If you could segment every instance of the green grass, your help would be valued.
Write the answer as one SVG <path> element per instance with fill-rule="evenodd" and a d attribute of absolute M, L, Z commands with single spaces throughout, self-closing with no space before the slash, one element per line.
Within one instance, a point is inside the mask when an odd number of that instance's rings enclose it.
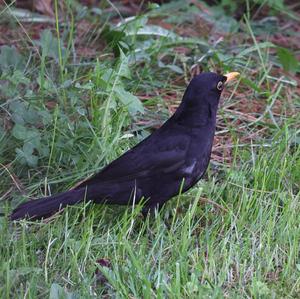
<path fill-rule="evenodd" d="M 299 91 L 295 79 L 300 65 L 295 59 L 297 52 L 279 47 L 270 42 L 273 32 L 293 36 L 293 32 L 262 18 L 268 24 L 262 30 L 261 19 L 251 18 L 257 11 L 246 11 L 247 17 L 238 22 L 230 15 L 220 14 L 221 6 L 209 8 L 209 14 L 183 1 L 174 1 L 140 14 L 136 19 L 119 27 L 112 27 L 122 10 L 116 11 L 117 6 L 101 2 L 99 11 L 85 10 L 78 3 L 65 1 L 64 22 L 59 15 L 59 2 L 55 1 L 55 22 L 39 33 L 39 38 L 34 35 L 36 28 L 23 24 L 20 16 L 6 18 L 8 12 L 14 12 L 13 6 L 2 8 L 3 26 L 24 33 L 16 48 L 9 44 L 0 48 L 0 211 L 6 215 L 0 218 L 0 298 L 7 298 L 250 298 L 298 298 L 300 291 L 300 187 Z M 196 65 L 205 70 L 225 72 L 238 70 L 242 75 L 240 81 L 224 93 L 219 113 L 215 150 L 206 176 L 193 189 L 170 200 L 158 214 L 145 220 L 140 216 L 140 206 L 125 208 L 88 203 L 71 207 L 48 221 L 11 223 L 7 216 L 16 205 L 23 201 L 68 189 L 80 180 L 96 172 L 145 137 L 167 118 L 174 105 L 179 101 Z M 161 20 L 172 25 L 173 31 L 149 25 L 148 19 Z M 91 27 L 78 41 L 80 20 L 88 21 Z M 214 27 L 209 34 L 200 26 L 195 15 Z M 90 57 L 77 54 L 81 51 L 97 51 Z M 283 17 L 293 21 L 296 16 L 290 11 Z M 216 42 L 221 34 L 225 39 Z M 249 0 L 249 8 L 255 5 Z M 271 17 L 281 19 L 281 15 Z"/>

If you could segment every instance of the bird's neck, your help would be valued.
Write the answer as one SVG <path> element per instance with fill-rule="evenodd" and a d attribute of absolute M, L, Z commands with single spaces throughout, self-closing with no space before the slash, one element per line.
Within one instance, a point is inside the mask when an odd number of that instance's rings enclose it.
<path fill-rule="evenodd" d="M 197 106 L 193 105 L 186 105 L 186 103 L 181 103 L 177 110 L 174 114 L 172 118 L 174 119 L 174 121 L 181 125 L 193 128 L 194 127 L 195 128 L 211 126 L 214 128 L 216 123 L 216 116 L 217 110 L 215 107 L 211 107 L 210 103 L 205 103 Z"/>

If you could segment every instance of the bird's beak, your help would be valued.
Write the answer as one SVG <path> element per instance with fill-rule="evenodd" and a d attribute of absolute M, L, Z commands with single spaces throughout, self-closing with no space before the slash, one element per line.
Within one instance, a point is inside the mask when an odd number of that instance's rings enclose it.
<path fill-rule="evenodd" d="M 231 81 L 238 77 L 240 74 L 241 73 L 235 72 L 232 72 L 228 73 L 224 75 L 227 79 L 226 78 L 226 83 L 230 82 Z"/>

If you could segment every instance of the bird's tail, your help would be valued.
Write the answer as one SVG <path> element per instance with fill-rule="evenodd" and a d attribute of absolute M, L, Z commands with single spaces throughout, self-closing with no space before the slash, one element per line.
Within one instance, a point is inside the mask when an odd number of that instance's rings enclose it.
<path fill-rule="evenodd" d="M 10 216 L 11 220 L 16 220 L 20 219 L 25 218 L 33 220 L 44 218 L 46 218 L 52 215 L 56 212 L 62 209 L 68 205 L 73 205 L 80 202 L 84 200 L 85 196 L 85 188 L 78 189 L 72 190 L 44 198 L 34 200 L 20 204 L 16 209 L 15 208 Z"/>

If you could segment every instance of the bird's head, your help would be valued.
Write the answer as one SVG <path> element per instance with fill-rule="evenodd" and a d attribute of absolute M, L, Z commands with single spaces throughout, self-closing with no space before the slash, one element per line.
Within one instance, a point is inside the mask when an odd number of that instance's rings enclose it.
<path fill-rule="evenodd" d="M 188 92 L 189 96 L 188 97 L 194 101 L 201 102 L 201 105 L 204 102 L 216 107 L 219 102 L 220 96 L 226 84 L 234 79 L 239 76 L 239 72 L 232 72 L 224 75 L 220 75 L 212 72 L 204 72 L 194 77 L 191 81 L 188 87 Z"/>
<path fill-rule="evenodd" d="M 210 122 L 215 122 L 217 110 L 219 102 L 220 96 L 226 84 L 236 78 L 240 74 L 236 72 L 232 72 L 225 75 L 221 75 L 211 72 L 204 72 L 194 77 L 191 81 L 186 90 L 181 104 L 174 115 L 174 117 L 177 121 L 187 123 L 197 123 L 206 124 Z"/>

